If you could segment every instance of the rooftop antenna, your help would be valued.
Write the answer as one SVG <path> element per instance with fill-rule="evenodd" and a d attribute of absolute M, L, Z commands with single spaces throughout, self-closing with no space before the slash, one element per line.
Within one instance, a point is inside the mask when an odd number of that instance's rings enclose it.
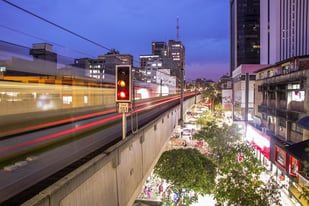
<path fill-rule="evenodd" d="M 176 24 L 177 22 L 176 29 L 176 40 L 179 41 L 179 16 L 177 16 L 176 22 L 177 20 Z"/>

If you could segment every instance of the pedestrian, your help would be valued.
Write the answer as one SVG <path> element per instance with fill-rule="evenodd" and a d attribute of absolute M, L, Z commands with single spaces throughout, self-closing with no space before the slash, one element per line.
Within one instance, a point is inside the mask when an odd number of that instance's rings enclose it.
<path fill-rule="evenodd" d="M 159 192 L 162 193 L 163 191 L 163 185 L 161 183 L 159 186 Z"/>
<path fill-rule="evenodd" d="M 151 188 L 148 188 L 147 195 L 148 198 L 151 198 Z"/>

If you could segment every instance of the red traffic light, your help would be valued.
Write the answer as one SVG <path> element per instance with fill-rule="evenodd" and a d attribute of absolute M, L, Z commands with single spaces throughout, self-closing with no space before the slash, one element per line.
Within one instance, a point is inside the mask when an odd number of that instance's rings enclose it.
<path fill-rule="evenodd" d="M 131 82 L 131 66 L 129 65 L 117 65 L 116 68 L 116 80 L 115 84 L 116 92 L 116 102 L 131 102 L 131 93 L 132 89 Z"/>
<path fill-rule="evenodd" d="M 118 97 L 118 99 L 127 99 L 127 95 L 128 96 L 126 91 L 119 91 L 117 95 Z"/>

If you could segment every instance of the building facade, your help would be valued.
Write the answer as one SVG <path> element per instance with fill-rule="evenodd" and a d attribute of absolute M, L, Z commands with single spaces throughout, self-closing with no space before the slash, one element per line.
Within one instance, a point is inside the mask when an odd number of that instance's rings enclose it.
<path fill-rule="evenodd" d="M 232 75 L 233 70 L 235 70 L 239 65 L 244 64 L 260 64 L 260 0 L 230 0 L 230 63 L 230 75 Z"/>
<path fill-rule="evenodd" d="M 32 48 L 30 49 L 29 54 L 33 56 L 34 60 L 38 59 L 48 61 L 57 63 L 57 55 L 54 51 L 53 53 L 53 47 L 51 44 L 47 43 L 34 43 L 36 44 L 32 44 Z"/>
<path fill-rule="evenodd" d="M 309 0 L 261 0 L 260 12 L 261 16 L 260 30 L 261 34 L 261 64 L 273 64 L 295 56 L 300 56 L 309 54 L 309 5 Z"/>
<path fill-rule="evenodd" d="M 116 65 L 129 65 L 133 66 L 133 56 L 129 54 L 120 54 L 116 52 L 112 53 L 108 53 L 104 55 L 99 55 L 97 59 L 85 58 L 75 59 L 73 66 L 85 69 L 86 71 L 87 76 L 91 77 L 92 78 L 97 79 L 97 81 L 107 83 L 114 83 L 115 79 L 115 71 Z"/>
<path fill-rule="evenodd" d="M 158 78 L 158 70 L 164 69 L 165 70 L 169 70 L 169 75 L 172 76 L 168 84 L 173 84 L 174 78 L 176 82 L 175 88 L 181 88 L 181 83 L 184 79 L 185 52 L 185 48 L 181 41 L 169 40 L 168 43 L 164 42 L 152 42 L 152 55 L 140 55 L 139 62 L 140 67 L 139 74 L 145 74 L 143 75 L 139 75 L 142 79 L 139 80 L 150 83 L 151 82 L 156 82 Z M 165 77 L 162 79 L 166 79 Z"/>
<path fill-rule="evenodd" d="M 172 58 L 172 59 L 176 64 L 176 68 L 171 70 L 171 75 L 176 76 L 176 85 L 179 89 L 181 86 L 181 82 L 184 81 L 185 71 L 185 48 L 181 41 L 169 40 L 168 45 L 168 57 Z"/>
<path fill-rule="evenodd" d="M 232 88 L 232 80 L 230 76 L 225 75 L 220 78 L 219 83 L 221 87 L 222 95 L 222 109 L 225 111 L 229 111 L 231 112 L 233 107 L 232 100 L 233 91 Z"/>
<path fill-rule="evenodd" d="M 271 66 L 258 70 L 256 73 L 255 98 L 254 111 L 255 118 L 260 119 L 259 124 L 253 124 L 263 132 L 259 134 L 251 132 L 246 134 L 255 147 L 264 157 L 263 161 L 278 179 L 284 187 L 301 205 L 308 205 L 308 200 L 299 197 L 299 191 L 303 188 L 309 186 L 309 154 L 306 150 L 309 146 L 309 60 L 309 56 L 300 56 L 291 58 L 277 63 Z M 251 126 L 247 131 L 253 131 Z"/>
<path fill-rule="evenodd" d="M 140 62 L 141 68 L 139 72 L 140 76 L 140 81 L 148 83 L 154 83 L 160 85 L 160 87 L 159 87 L 161 91 L 156 91 L 159 93 L 163 92 L 172 94 L 176 92 L 176 77 L 172 75 L 171 76 L 171 71 L 176 65 L 174 61 L 171 61 L 171 59 L 167 57 L 156 55 L 141 55 L 140 58 Z"/>
<path fill-rule="evenodd" d="M 261 68 L 265 67 L 265 65 L 253 64 L 242 64 L 235 69 L 232 74 L 233 90 L 232 97 L 233 115 L 233 119 L 236 120 L 244 120 L 242 121 L 252 120 L 253 113 L 254 99 L 254 90 L 256 74 L 254 72 Z"/>
<path fill-rule="evenodd" d="M 152 54 L 154 55 L 163 56 L 167 56 L 168 48 L 166 42 L 152 42 Z"/>

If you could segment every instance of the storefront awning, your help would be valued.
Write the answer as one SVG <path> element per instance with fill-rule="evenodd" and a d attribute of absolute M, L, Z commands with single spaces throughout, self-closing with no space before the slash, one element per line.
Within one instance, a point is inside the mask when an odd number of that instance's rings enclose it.
<path fill-rule="evenodd" d="M 297 123 L 299 126 L 305 129 L 309 130 L 309 116 L 305 116 L 307 117 L 304 117 L 298 120 Z"/>

